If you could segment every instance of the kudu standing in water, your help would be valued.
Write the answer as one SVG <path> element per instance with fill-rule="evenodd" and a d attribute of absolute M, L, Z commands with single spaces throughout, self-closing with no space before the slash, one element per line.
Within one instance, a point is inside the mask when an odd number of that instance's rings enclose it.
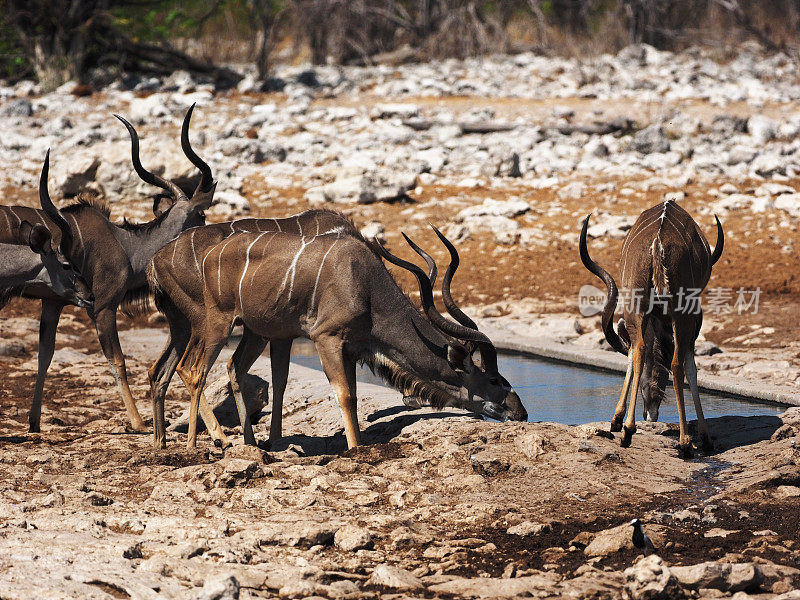
<path fill-rule="evenodd" d="M 145 269 L 155 252 L 188 228 L 205 224 L 204 210 L 212 203 L 215 186 L 209 172 L 203 171 L 201 180 L 193 196 L 189 199 L 178 185 L 144 170 L 138 157 L 138 137 L 134 129 L 127 121 L 119 117 L 131 135 L 133 167 L 143 180 L 166 191 L 168 196 L 159 196 L 154 204 L 155 219 L 147 223 L 117 225 L 111 222 L 108 208 L 85 198 L 61 210 L 75 237 L 68 257 L 78 265 L 94 296 L 94 307 L 86 310 L 95 325 L 101 346 L 118 384 L 133 430 L 143 432 L 147 430 L 135 406 L 128 383 L 124 356 L 120 347 L 116 320 L 117 310 L 122 302 L 134 302 L 148 293 Z M 56 328 L 66 300 L 32 291 L 23 293 L 27 297 L 42 298 L 42 316 L 40 325 L 39 360 L 36 388 L 29 418 L 30 432 L 39 432 L 42 393 L 45 375 L 53 355 Z M 17 219 L 32 222 L 42 221 L 43 211 L 19 207 Z M 43 204 L 46 215 L 56 222 L 58 211 L 48 197 Z M 193 106 L 187 113 L 183 123 L 184 134 L 188 129 Z M 62 233 L 57 229 L 50 228 L 54 238 Z"/>
<path fill-rule="evenodd" d="M 0 206 L 0 214 L 3 218 L 0 227 L 0 309 L 13 297 L 36 290 L 49 294 L 86 309 L 92 307 L 92 295 L 79 271 L 69 260 L 72 243 L 71 231 L 63 216 L 57 210 L 54 214 L 57 218 L 55 222 L 47 220 L 39 214 L 33 213 L 34 223 L 18 218 L 17 213 L 21 207 L 9 206 Z M 49 167 L 49 149 L 42 170 L 39 186 L 40 201 L 44 206 L 49 200 L 47 182 Z M 57 227 L 62 232 L 59 246 L 53 248 L 53 241 L 49 226 Z"/>
<path fill-rule="evenodd" d="M 497 418 L 524 420 L 528 417 L 517 396 L 497 373 L 495 348 L 484 335 L 446 320 L 435 311 L 430 281 L 420 269 L 417 275 L 428 320 L 423 317 L 400 290 L 372 248 L 357 236 L 338 232 L 304 236 L 278 232 L 237 233 L 210 247 L 202 256 L 203 306 L 184 314 L 191 322 L 191 336 L 177 369 L 191 394 L 188 446 L 196 445 L 196 417 L 206 377 L 237 318 L 254 336 L 286 343 L 299 336 L 309 337 L 316 345 L 325 372 L 339 399 L 349 448 L 361 443 L 356 413 L 355 366 L 362 360 L 404 393 L 431 398 L 433 406 L 456 406 Z M 469 350 L 458 339 L 472 340 L 482 351 L 484 371 L 473 364 Z M 164 293 L 157 268 L 150 268 L 150 282 L 157 299 Z M 386 258 L 404 266 L 408 264 L 377 247 Z M 245 417 L 243 401 L 238 393 L 240 418 Z M 237 369 L 230 370 L 232 380 L 238 376 Z"/>
<path fill-rule="evenodd" d="M 686 423 L 683 388 L 684 376 L 688 379 L 695 407 L 703 448 L 708 450 L 713 448 L 699 397 L 694 348 L 702 323 L 700 293 L 708 283 L 713 265 L 720 259 L 724 245 L 724 232 L 716 216 L 717 241 L 713 254 L 704 235 L 690 215 L 674 201 L 667 201 L 643 212 L 628 233 L 622 246 L 620 279 L 623 291 L 632 296 L 623 305 L 623 321 L 619 326 L 619 333 L 614 331 L 613 320 L 617 303 L 618 289 L 612 276 L 590 258 L 586 241 L 589 215 L 584 222 L 579 243 L 581 259 L 586 268 L 603 280 L 609 291 L 602 315 L 602 326 L 606 339 L 615 350 L 628 356 L 628 366 L 621 393 L 611 424 L 611 431 L 620 431 L 627 412 L 621 446 L 628 447 L 635 432 L 635 404 L 641 388 L 646 420 L 656 421 L 668 378 L 666 364 L 669 357 L 679 416 L 681 454 L 685 457 L 693 456 L 692 446 Z M 631 405 L 627 410 L 628 392 L 632 382 Z"/>

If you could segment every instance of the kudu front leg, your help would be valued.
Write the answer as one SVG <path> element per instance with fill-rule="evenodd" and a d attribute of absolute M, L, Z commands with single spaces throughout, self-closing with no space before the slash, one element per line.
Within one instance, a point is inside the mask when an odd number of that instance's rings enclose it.
<path fill-rule="evenodd" d="M 42 308 L 39 332 L 38 369 L 33 398 L 29 414 L 29 433 L 40 433 L 41 409 L 45 378 L 53 357 L 57 327 L 64 304 L 53 300 L 42 300 Z"/>
<path fill-rule="evenodd" d="M 118 335 L 116 319 L 116 310 L 102 309 L 94 317 L 96 329 L 103 352 L 109 363 L 121 394 L 130 423 L 130 427 L 133 431 L 142 433 L 148 431 L 137 409 L 129 387 L 124 356 L 121 349 Z"/>
<path fill-rule="evenodd" d="M 713 451 L 714 447 L 703 412 L 699 395 L 699 388 L 697 380 L 697 369 L 693 350 L 688 352 L 684 362 L 687 380 L 688 380 L 694 403 L 698 424 L 698 429 L 701 437 L 703 450 L 707 452 Z"/>
<path fill-rule="evenodd" d="M 633 369 L 633 356 L 634 350 L 631 346 L 628 356 L 628 363 L 623 385 L 619 400 L 614 412 L 614 416 L 609 427 L 611 432 L 618 432 L 622 430 L 623 423 L 627 407 L 627 401 Z"/>
<path fill-rule="evenodd" d="M 349 450 L 361 444 L 361 439 L 357 413 L 357 402 L 355 376 L 356 368 L 356 361 L 345 355 L 341 340 L 334 338 L 327 338 L 315 341 L 323 369 L 337 396 L 344 423 L 345 433 Z"/>
<path fill-rule="evenodd" d="M 632 437 L 636 431 L 635 416 L 635 412 L 644 358 L 644 341 L 640 334 L 634 347 L 632 356 L 633 368 L 633 377 L 630 400 L 628 407 L 627 418 L 623 430 L 623 436 L 621 443 L 622 448 L 631 446 Z"/>
<path fill-rule="evenodd" d="M 671 365 L 673 380 L 673 385 L 675 393 L 679 419 L 679 432 L 680 430 L 679 445 L 680 453 L 683 458 L 687 459 L 693 457 L 693 449 L 690 435 L 688 433 L 688 429 L 685 411 L 684 392 L 683 386 L 685 374 L 683 366 L 682 356 L 684 352 L 680 345 L 677 335 L 674 323 L 673 328 L 675 344 L 675 348 Z"/>

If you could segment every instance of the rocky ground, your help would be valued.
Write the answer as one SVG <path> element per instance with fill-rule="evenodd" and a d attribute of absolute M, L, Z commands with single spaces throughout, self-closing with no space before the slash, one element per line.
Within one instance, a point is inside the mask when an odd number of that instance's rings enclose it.
<path fill-rule="evenodd" d="M 622 449 L 604 424 L 573 427 L 550 423 L 496 424 L 448 412 L 410 411 L 402 406 L 399 394 L 380 387 L 361 384 L 359 414 L 367 445 L 347 452 L 337 407 L 322 373 L 293 365 L 284 410 L 284 439 L 268 451 L 237 445 L 223 454 L 202 434 L 198 451 L 186 451 L 180 426 L 186 406 L 185 392 L 172 390 L 166 406 L 171 425 L 167 451 L 152 451 L 150 436 L 128 434 L 102 357 L 71 348 L 58 349 L 41 435 L 24 435 L 25 410 L 12 399 L 30 385 L 33 363 L 23 363 L 15 372 L 14 384 L 4 383 L 0 440 L 3 475 L 0 492 L 0 597 L 151 598 L 236 598 L 283 597 L 364 598 L 488 597 L 593 598 L 714 598 L 726 596 L 789 599 L 800 586 L 798 551 L 800 480 L 800 408 L 776 417 L 711 419 L 718 446 L 716 453 L 688 463 L 678 458 L 676 427 L 643 423 L 631 449 Z M 159 329 L 136 329 L 122 334 L 135 381 L 139 382 L 165 336 Z M 639 559 L 627 521 L 638 516 L 657 547 L 657 555 Z M 210 396 L 228 403 L 223 422 L 233 426 L 236 418 L 226 391 L 216 383 Z M 269 405 L 254 430 L 261 441 L 268 437 Z M 255 377 L 268 377 L 269 363 L 263 356 L 252 369 Z M 252 378 L 259 399 L 267 401 L 266 382 Z M 35 324 L 15 332 L 22 340 L 35 335 Z M 133 392 L 143 397 L 145 385 L 136 385 Z"/>
<path fill-rule="evenodd" d="M 269 451 L 235 448 L 223 455 L 203 436 L 197 453 L 183 449 L 183 433 L 171 432 L 168 452 L 152 452 L 148 436 L 127 434 L 114 382 L 83 313 L 66 310 L 48 383 L 41 436 L 24 434 L 36 360 L 37 305 L 17 300 L 0 313 L 0 597 L 236 597 L 327 597 L 536 597 L 659 598 L 730 596 L 799 597 L 800 567 L 797 562 L 800 413 L 794 408 L 780 417 L 715 419 L 718 452 L 690 463 L 678 460 L 674 427 L 644 425 L 627 451 L 603 432 L 608 427 L 485 423 L 462 416 L 405 411 L 396 393 L 361 385 L 360 417 L 369 447 L 346 453 L 338 411 L 321 374 L 293 366 L 282 443 Z M 458 243 L 463 263 L 454 285 L 455 296 L 491 329 L 583 347 L 604 347 L 595 317 L 580 317 L 576 301 L 581 285 L 598 283 L 577 260 L 577 237 L 581 221 L 591 211 L 590 249 L 614 275 L 622 238 L 641 210 L 672 197 L 688 208 L 714 245 L 713 213 L 725 225 L 726 248 L 708 287 L 729 291 L 728 310 L 706 311 L 700 370 L 796 389 L 800 379 L 800 280 L 797 276 L 800 203 L 800 71 L 790 59 L 744 46 L 735 59 L 720 63 L 702 49 L 676 55 L 641 46 L 593 59 L 556 59 L 527 54 L 393 67 L 279 68 L 268 93 L 250 76 L 238 90 L 223 91 L 179 73 L 166 80 L 130 81 L 78 98 L 71 84 L 45 95 L 28 82 L 0 88 L 0 184 L 4 203 L 36 204 L 35 185 L 46 147 L 52 147 L 51 191 L 63 203 L 85 189 L 106 197 L 114 218 L 151 219 L 149 189 L 131 173 L 126 132 L 110 113 L 127 115 L 141 131 L 144 165 L 186 183 L 194 174 L 176 142 L 185 107 L 197 101 L 191 139 L 220 179 L 210 221 L 244 216 L 285 216 L 315 205 L 341 209 L 404 257 L 401 229 L 445 261 L 445 255 L 426 223 L 439 225 Z M 139 411 L 148 415 L 146 371 L 162 343 L 157 321 L 119 319 Z M 659 554 L 639 560 L 625 523 L 640 516 Z M 738 289 L 761 289 L 758 311 L 733 309 Z M 168 396 L 168 419 L 177 424 L 187 401 L 181 385 Z M 268 363 L 262 358 L 253 371 L 268 380 Z M 267 417 L 255 428 L 259 440 L 267 437 Z M 397 273 L 412 296 L 414 283 Z"/>

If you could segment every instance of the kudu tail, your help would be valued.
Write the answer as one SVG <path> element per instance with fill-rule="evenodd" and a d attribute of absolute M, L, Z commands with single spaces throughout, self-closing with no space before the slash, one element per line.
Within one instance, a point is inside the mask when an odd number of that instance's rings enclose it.
<path fill-rule="evenodd" d="M 724 246 L 724 232 L 721 224 L 717 216 L 715 214 L 715 218 L 717 229 L 717 241 L 712 254 L 711 259 L 711 265 L 713 266 L 720 258 L 723 252 Z"/>
<path fill-rule="evenodd" d="M 618 290 L 615 281 L 611 275 L 590 258 L 587 246 L 587 233 L 590 216 L 589 214 L 584 221 L 580 236 L 579 247 L 581 260 L 585 267 L 605 283 L 608 293 L 602 314 L 602 328 L 606 339 L 613 349 L 622 354 L 627 355 L 630 348 L 630 343 L 625 343 L 614 329 L 613 319 L 617 304 Z"/>
<path fill-rule="evenodd" d="M 659 237 L 655 237 L 651 246 L 651 279 L 654 289 L 655 296 L 669 297 L 670 293 L 670 286 L 668 276 L 664 267 L 664 247 Z"/>

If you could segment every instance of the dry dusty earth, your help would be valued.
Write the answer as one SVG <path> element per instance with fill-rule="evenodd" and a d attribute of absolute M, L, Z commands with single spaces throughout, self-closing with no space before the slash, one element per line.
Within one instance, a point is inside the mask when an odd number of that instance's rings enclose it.
<path fill-rule="evenodd" d="M 800 408 L 776 417 L 714 419 L 710 423 L 718 448 L 712 455 L 686 462 L 678 459 L 674 426 L 642 424 L 631 449 L 622 450 L 603 424 L 574 427 L 544 423 L 494 424 L 455 414 L 406 410 L 396 392 L 360 385 L 360 418 L 368 446 L 347 452 L 336 404 L 321 373 L 293 366 L 286 398 L 284 440 L 271 449 L 235 447 L 223 454 L 203 434 L 198 451 L 185 450 L 183 433 L 169 432 L 169 450 L 153 452 L 148 436 L 127 433 L 115 384 L 85 314 L 66 309 L 46 387 L 42 435 L 25 434 L 36 364 L 37 304 L 19 299 L 0 312 L 0 598 L 254 598 L 258 597 L 389 598 L 533 597 L 546 598 L 800 598 Z M 659 98 L 661 79 L 691 92 L 694 86 L 738 92 L 736 65 L 705 64 L 697 77 L 660 78 L 655 69 L 689 61 L 666 56 L 620 95 L 581 95 L 568 85 L 556 100 L 520 97 L 479 98 L 463 90 L 437 98 L 397 92 L 423 118 L 473 119 L 475 114 L 521 123 L 514 141 L 530 136 L 523 150 L 524 177 L 495 174 L 493 160 L 510 155 L 503 133 L 442 136 L 448 124 L 429 134 L 413 132 L 396 117 L 371 116 L 375 105 L 399 99 L 379 92 L 414 78 L 443 82 L 426 67 L 346 73 L 357 90 L 343 95 L 333 85 L 299 95 L 201 91 L 199 150 L 222 173 L 219 193 L 235 181 L 253 216 L 283 217 L 320 203 L 307 189 L 335 181 L 349 156 L 377 144 L 381 170 L 396 171 L 408 157 L 392 153 L 449 149 L 441 170 L 421 169 L 401 200 L 364 205 L 343 198 L 331 204 L 363 224 L 379 221 L 390 247 L 403 257 L 413 257 L 400 241 L 403 229 L 444 262 L 446 257 L 426 222 L 457 228 L 465 222 L 460 212 L 490 200 L 523 202 L 528 208 L 502 222 L 515 235 L 474 227 L 459 245 L 463 261 L 454 285 L 455 298 L 494 326 L 566 343 L 601 346 L 596 319 L 579 318 L 575 299 L 582 284 L 597 283 L 579 263 L 576 245 L 581 219 L 590 211 L 629 218 L 676 191 L 714 244 L 712 211 L 732 197 L 741 203 L 721 212 L 727 239 L 725 253 L 712 274 L 710 287 L 762 289 L 758 314 L 707 314 L 701 341 L 724 351 L 698 360 L 701 369 L 796 390 L 800 380 L 799 194 L 761 188 L 767 182 L 800 190 L 797 169 L 760 177 L 754 156 L 766 152 L 781 164 L 795 161 L 796 142 L 778 131 L 759 143 L 755 131 L 720 132 L 714 119 L 767 115 L 791 126 L 800 112 L 797 90 L 783 89 L 771 64 L 742 78 L 753 91 L 778 89 L 776 99 L 727 102 Z M 141 110 L 150 94 L 110 91 L 75 100 L 67 92 L 34 99 L 33 117 L 5 116 L 0 155 L 10 166 L 1 183 L 4 203 L 36 204 L 35 179 L 45 142 L 64 155 L 104 159 L 93 183 L 107 188 L 115 218 L 147 219 L 150 204 L 129 174 L 127 140 L 107 113 Z M 665 127 L 674 150 L 647 154 L 627 149 L 627 137 L 602 136 L 611 156 L 578 160 L 598 136 L 560 136 L 552 126 L 590 123 L 601 114 L 603 122 L 622 116 Z M 119 317 L 133 393 L 143 414 L 149 414 L 146 370 L 162 346 L 164 333 L 143 318 Z M 188 96 L 160 92 L 139 126 L 148 144 L 147 165 L 172 151 Z M 623 236 L 591 238 L 592 255 L 614 274 Z M 632 546 L 627 521 L 639 516 L 659 551 L 643 560 Z M 286 164 L 270 154 L 246 161 L 231 140 L 286 145 Z M 697 157 L 735 152 L 737 143 L 757 148 L 746 161 L 708 170 Z M 576 74 L 572 66 L 543 60 L 545 94 Z M 176 423 L 188 402 L 180 383 L 167 397 L 167 418 Z M 492 61 L 465 69 L 472 82 L 494 77 Z M 247 120 L 258 106 L 273 106 L 270 118 L 254 125 Z M 605 79 L 580 68 L 584 86 L 603 87 Z M 500 88 L 519 59 L 501 60 Z M 268 361 L 262 357 L 252 371 L 268 380 Z M 268 404 L 255 435 L 267 439 Z M 412 297 L 415 285 L 405 273 L 395 273 Z M 210 210 L 211 221 L 239 215 Z M 721 192 L 734 172 L 736 192 Z M 460 71 L 447 85 L 461 85 Z M 114 196 L 110 179 L 121 180 Z"/>
<path fill-rule="evenodd" d="M 284 439 L 269 451 L 236 445 L 223 454 L 202 434 L 198 451 L 185 450 L 183 433 L 170 432 L 168 451 L 152 451 L 149 436 L 126 433 L 113 383 L 100 353 L 89 353 L 76 334 L 68 347 L 56 351 L 41 435 L 25 435 L 26 399 L 35 361 L 19 364 L 4 378 L 0 435 L 0 597 L 4 598 L 230 598 L 239 586 L 239 597 L 416 598 L 504 597 L 643 598 L 718 597 L 737 592 L 770 599 L 799 588 L 800 408 L 777 417 L 713 419 L 710 424 L 720 447 L 713 455 L 689 462 L 678 459 L 675 427 L 642 424 L 631 449 L 622 450 L 603 424 L 574 427 L 545 423 L 495 424 L 453 414 L 405 410 L 396 392 L 361 384 L 359 412 L 367 446 L 347 452 L 336 404 L 322 373 L 293 365 L 284 410 Z M 141 328 L 123 332 L 137 398 L 145 397 L 145 369 L 165 340 L 161 330 Z M 659 550 L 640 564 L 626 522 L 640 516 Z M 167 418 L 177 421 L 186 406 L 186 394 L 177 384 L 167 399 Z M 15 319 L 14 338 L 27 346 L 36 336 L 36 321 Z M 255 430 L 258 440 L 267 439 L 269 406 Z M 268 360 L 262 357 L 251 372 L 268 379 Z"/>

